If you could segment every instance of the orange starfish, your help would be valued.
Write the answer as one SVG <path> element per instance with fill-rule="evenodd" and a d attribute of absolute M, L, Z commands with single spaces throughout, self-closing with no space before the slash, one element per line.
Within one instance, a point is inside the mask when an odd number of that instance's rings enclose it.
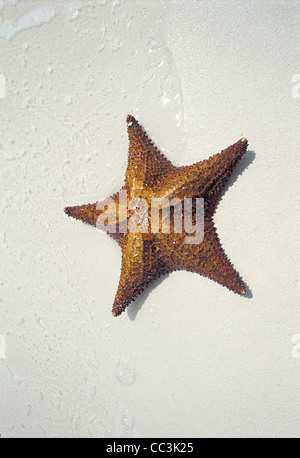
<path fill-rule="evenodd" d="M 85 205 L 65 208 L 66 214 L 91 225 L 106 230 L 119 244 L 122 250 L 122 263 L 120 279 L 112 310 L 114 316 L 120 315 L 142 290 L 153 281 L 166 273 L 181 269 L 199 273 L 210 278 L 238 294 L 245 295 L 245 285 L 227 257 L 219 241 L 213 220 L 213 216 L 224 186 L 232 171 L 247 149 L 247 140 L 243 138 L 233 145 L 206 160 L 188 166 L 176 167 L 156 148 L 133 116 L 128 115 L 127 124 L 129 139 L 129 150 L 125 184 L 120 191 L 104 201 Z M 191 200 L 190 211 L 192 228 L 196 228 L 198 207 L 196 201 L 204 198 L 204 234 L 198 242 L 188 240 L 192 231 L 186 228 L 185 219 L 189 213 L 184 213 L 181 225 L 174 222 L 183 207 L 184 201 Z M 148 209 L 155 198 L 159 203 L 159 213 L 151 212 L 151 218 Z M 164 211 L 167 206 L 170 201 L 169 221 Z M 169 227 L 169 231 L 161 231 L 162 227 Z"/>

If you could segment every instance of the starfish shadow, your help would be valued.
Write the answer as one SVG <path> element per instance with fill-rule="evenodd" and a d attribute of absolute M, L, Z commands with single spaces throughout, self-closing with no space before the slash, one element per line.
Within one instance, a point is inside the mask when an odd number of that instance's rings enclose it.
<path fill-rule="evenodd" d="M 127 308 L 127 311 L 129 319 L 133 321 L 135 320 L 138 313 L 144 303 L 147 299 L 150 293 L 167 278 L 170 274 L 171 273 L 167 273 L 162 276 L 154 281 L 143 291 L 140 294 Z"/>
<path fill-rule="evenodd" d="M 221 195 L 221 198 L 234 183 L 239 175 L 243 173 L 249 166 L 254 160 L 256 156 L 255 152 L 251 150 L 248 150 L 235 167 L 225 186 Z"/>
<path fill-rule="evenodd" d="M 151 292 L 153 290 L 167 278 L 171 274 L 168 273 L 156 280 L 143 291 L 130 305 L 127 309 L 128 316 L 130 320 L 134 321 L 139 311 Z M 245 154 L 235 168 L 227 182 L 225 186 L 221 195 L 221 200 L 224 195 L 227 191 L 234 183 L 239 175 L 243 173 L 244 170 L 248 168 L 250 164 L 254 161 L 256 155 L 254 151 L 248 149 L 247 154 Z M 243 297 L 248 299 L 253 297 L 252 292 L 247 284 L 243 280 L 246 287 L 246 292 Z"/>
<path fill-rule="evenodd" d="M 245 282 L 244 280 L 244 283 L 246 287 L 246 292 L 244 296 L 242 297 L 249 299 L 253 297 L 253 294 L 249 287 Z"/>

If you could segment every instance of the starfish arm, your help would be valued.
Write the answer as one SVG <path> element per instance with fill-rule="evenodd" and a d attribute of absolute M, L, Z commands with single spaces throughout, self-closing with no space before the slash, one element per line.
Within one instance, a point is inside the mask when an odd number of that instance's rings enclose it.
<path fill-rule="evenodd" d="M 127 117 L 127 123 L 129 142 L 128 162 L 126 174 L 126 187 L 132 191 L 132 197 L 135 197 L 135 191 L 140 194 L 137 196 L 141 197 L 141 190 L 146 187 L 151 188 L 157 185 L 159 186 L 160 179 L 159 178 L 169 173 L 175 168 L 169 160 L 155 147 L 153 143 L 133 116 L 129 115 Z"/>
<path fill-rule="evenodd" d="M 115 298 L 112 311 L 113 316 L 119 316 L 125 309 L 144 289 L 148 285 L 167 271 L 161 261 L 160 253 L 157 253 L 157 245 L 150 240 L 145 240 L 142 233 L 135 233 L 129 232 L 122 242 L 122 262 L 120 279 L 118 289 Z"/>
<path fill-rule="evenodd" d="M 214 225 L 213 221 L 206 221 L 206 223 L 208 232 L 207 237 L 206 250 L 205 248 L 203 257 L 205 260 L 205 265 L 203 265 L 203 260 L 200 265 L 196 265 L 196 272 L 202 273 L 216 282 L 226 287 L 230 290 L 238 294 L 243 295 L 246 293 L 246 286 L 239 274 L 234 268 L 227 256 L 221 244 Z"/>
<path fill-rule="evenodd" d="M 186 234 L 170 234 L 170 236 L 160 236 L 161 247 L 165 253 L 165 262 L 174 270 L 185 270 L 198 273 L 205 276 L 226 287 L 236 293 L 242 295 L 246 293 L 245 285 L 238 273 L 231 264 L 222 247 L 212 220 L 209 221 L 205 220 L 205 234 L 202 243 L 198 244 L 186 244 L 185 240 Z"/>
<path fill-rule="evenodd" d="M 171 191 L 168 197 L 171 198 L 176 197 L 181 199 L 195 197 L 197 196 L 202 197 L 206 200 L 210 200 L 213 204 L 211 210 L 213 212 L 222 192 L 225 184 L 238 162 L 246 151 L 248 145 L 247 140 L 243 138 L 234 144 L 219 153 L 212 156 L 207 160 L 202 161 L 192 165 L 177 168 L 174 174 L 170 188 Z"/>
<path fill-rule="evenodd" d="M 92 203 L 94 204 L 87 204 L 79 206 L 74 206 L 66 207 L 64 208 L 64 212 L 69 216 L 81 221 L 85 223 L 93 226 L 96 227 L 97 219 L 101 212 L 97 209 L 97 203 Z"/>
<path fill-rule="evenodd" d="M 129 233 L 124 239 L 122 249 L 122 259 L 121 272 L 118 289 L 115 298 L 112 311 L 113 316 L 117 316 L 121 314 L 129 304 L 136 296 L 140 292 L 142 283 L 143 273 L 143 240 L 140 233 L 135 234 Z"/>
<path fill-rule="evenodd" d="M 103 201 L 79 206 L 66 207 L 64 210 L 67 215 L 70 216 L 87 224 L 97 227 L 97 222 L 100 215 L 105 211 L 105 217 L 107 217 L 108 221 L 111 225 L 106 226 L 106 232 L 115 240 L 120 244 L 123 238 L 124 238 L 124 234 L 118 230 L 120 221 L 118 216 L 123 213 L 120 210 L 119 201 L 119 197 L 120 191 Z M 112 206 L 109 205 L 109 202 L 115 204 Z M 105 207 L 106 203 L 108 205 Z"/>
<path fill-rule="evenodd" d="M 220 199 L 225 185 L 237 164 L 246 152 L 248 144 L 247 140 L 243 138 L 233 145 L 224 150 L 220 153 L 211 157 L 205 161 L 205 175 L 207 184 L 201 193 L 201 197 L 203 196 L 205 200 L 205 216 L 208 218 L 213 216 L 217 205 Z"/>

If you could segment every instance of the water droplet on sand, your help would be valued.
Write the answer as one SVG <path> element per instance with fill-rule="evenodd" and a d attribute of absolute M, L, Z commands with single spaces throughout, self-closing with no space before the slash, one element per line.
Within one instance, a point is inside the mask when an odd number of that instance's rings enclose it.
<path fill-rule="evenodd" d="M 80 13 L 80 9 L 73 5 L 69 4 L 67 5 L 65 5 L 63 9 L 63 13 L 66 18 L 68 21 L 72 21 L 79 17 Z"/>
<path fill-rule="evenodd" d="M 120 437 L 127 438 L 131 437 L 132 435 L 132 431 L 134 424 L 134 418 L 132 412 L 126 409 L 121 410 L 120 421 L 119 427 Z"/>
<path fill-rule="evenodd" d="M 118 381 L 125 385 L 130 385 L 134 383 L 136 378 L 135 369 L 129 366 L 129 365 L 126 359 L 120 359 L 116 361 L 115 372 Z"/>

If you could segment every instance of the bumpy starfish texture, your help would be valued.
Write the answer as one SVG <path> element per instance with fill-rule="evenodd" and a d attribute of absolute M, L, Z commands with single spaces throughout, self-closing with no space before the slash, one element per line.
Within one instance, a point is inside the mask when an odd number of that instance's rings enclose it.
<path fill-rule="evenodd" d="M 156 148 L 133 116 L 128 115 L 127 124 L 129 139 L 129 150 L 125 184 L 120 190 L 109 199 L 115 203 L 115 230 L 106 229 L 109 235 L 117 241 L 122 251 L 122 262 L 120 279 L 112 310 L 114 316 L 120 315 L 142 290 L 156 279 L 165 274 L 177 270 L 185 270 L 199 273 L 241 295 L 245 295 L 245 285 L 237 272 L 228 259 L 220 243 L 213 221 L 214 214 L 225 184 L 232 171 L 247 149 L 247 140 L 243 138 L 231 146 L 206 160 L 188 166 L 176 167 Z M 174 231 L 174 219 L 171 218 L 170 233 L 143 231 L 120 231 L 121 225 L 128 223 L 133 214 L 132 200 L 141 198 L 150 205 L 151 198 L 176 198 L 181 203 L 186 198 L 192 198 L 193 223 L 195 220 L 195 198 L 204 198 L 204 237 L 202 243 L 186 244 L 186 238 L 190 233 Z M 64 208 L 66 214 L 96 227 L 98 218 L 106 210 L 108 218 L 110 212 L 104 202 Z M 147 214 L 144 221 L 150 226 L 150 215 Z M 124 191 L 127 201 L 122 202 Z"/>

